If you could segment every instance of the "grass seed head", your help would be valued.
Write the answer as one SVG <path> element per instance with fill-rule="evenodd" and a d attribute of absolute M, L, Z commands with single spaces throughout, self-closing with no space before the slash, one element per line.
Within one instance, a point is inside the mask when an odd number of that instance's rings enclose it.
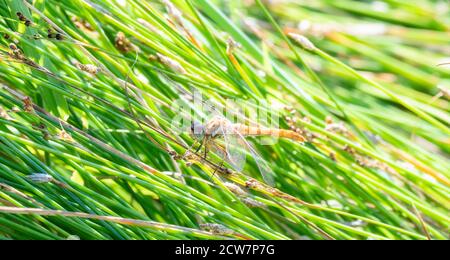
<path fill-rule="evenodd" d="M 184 68 L 179 62 L 168 57 L 159 53 L 157 53 L 156 56 L 152 55 L 149 59 L 152 60 L 156 60 L 160 62 L 162 64 L 168 67 L 174 71 L 178 73 L 183 75 L 187 73 L 187 72 Z"/>
<path fill-rule="evenodd" d="M 71 143 L 75 143 L 75 141 L 72 136 L 63 129 L 59 131 L 57 135 L 57 138 L 63 141 L 65 141 Z"/>
<path fill-rule="evenodd" d="M 43 173 L 34 173 L 32 174 L 27 176 L 27 178 L 36 183 L 48 183 L 53 181 L 53 177 L 51 175 Z"/>
<path fill-rule="evenodd" d="M 2 118 L 8 120 L 13 120 L 13 119 L 8 113 L 1 105 L 0 107 L 0 118 Z"/>
<path fill-rule="evenodd" d="M 93 32 L 94 30 L 91 24 L 85 20 L 83 19 L 81 19 L 75 16 L 74 15 L 71 19 L 71 20 L 77 28 L 81 29 L 86 31 Z"/>
<path fill-rule="evenodd" d="M 294 33 L 290 33 L 287 35 L 291 38 L 304 49 L 310 51 L 314 51 L 316 48 L 314 44 L 306 37 L 302 35 Z"/>
<path fill-rule="evenodd" d="M 172 2 L 168 0 L 163 0 L 164 5 L 165 4 L 167 12 L 171 19 L 175 22 L 181 25 L 182 23 L 182 13 L 180 10 L 176 8 Z"/>
<path fill-rule="evenodd" d="M 353 227 L 363 227 L 367 225 L 367 222 L 358 219 L 358 220 L 353 221 L 349 222 L 344 223 L 348 226 Z"/>
<path fill-rule="evenodd" d="M 33 106 L 33 103 L 31 98 L 29 97 L 24 97 L 23 100 L 23 108 L 25 112 L 30 113 L 35 113 Z"/>
<path fill-rule="evenodd" d="M 443 86 L 438 86 L 438 88 L 440 91 L 440 95 L 441 95 L 447 98 L 448 99 L 450 99 L 450 89 L 447 88 Z"/>
<path fill-rule="evenodd" d="M 100 68 L 92 64 L 83 64 L 76 62 L 74 62 L 76 67 L 80 70 L 84 72 L 86 72 L 93 75 L 97 75 L 101 70 Z"/>
<path fill-rule="evenodd" d="M 64 36 L 62 34 L 58 33 L 56 33 L 55 38 L 55 39 L 60 41 L 64 39 Z"/>
<path fill-rule="evenodd" d="M 68 240 L 81 240 L 79 236 L 75 235 L 70 235 L 65 239 Z"/>
<path fill-rule="evenodd" d="M 206 223 L 204 224 L 200 224 L 200 228 L 204 230 L 208 231 L 214 234 L 219 235 L 226 236 L 235 234 L 234 233 L 234 231 L 220 224 L 210 223 Z"/>
<path fill-rule="evenodd" d="M 230 190 L 233 193 L 238 196 L 242 196 L 243 197 L 248 195 L 248 193 L 246 192 L 237 185 L 233 183 L 227 182 L 223 184 L 225 185 L 224 186 Z"/>
<path fill-rule="evenodd" d="M 336 157 L 336 153 L 332 152 L 330 152 L 329 155 L 330 159 L 334 161 L 337 161 Z"/>
<path fill-rule="evenodd" d="M 325 130 L 331 132 L 345 135 L 345 136 L 349 135 L 349 131 L 343 122 L 335 123 L 333 121 L 331 117 L 327 116 L 327 117 L 325 121 L 326 125 Z"/>
<path fill-rule="evenodd" d="M 261 186 L 256 180 L 252 179 L 248 180 L 245 183 L 246 188 L 251 189 L 255 189 Z"/>
<path fill-rule="evenodd" d="M 242 201 L 244 204 L 251 208 L 266 208 L 267 206 L 267 205 L 254 199 L 247 197 L 248 198 L 243 198 Z"/>
<path fill-rule="evenodd" d="M 131 42 L 125 35 L 123 32 L 118 32 L 115 39 L 115 47 L 120 51 L 124 53 L 127 53 L 131 51 L 135 50 L 135 48 L 133 44 Z"/>
<path fill-rule="evenodd" d="M 153 25 L 147 21 L 141 18 L 138 18 L 137 21 L 152 32 L 157 34 L 159 35 L 163 35 L 163 33 L 157 28 Z"/>

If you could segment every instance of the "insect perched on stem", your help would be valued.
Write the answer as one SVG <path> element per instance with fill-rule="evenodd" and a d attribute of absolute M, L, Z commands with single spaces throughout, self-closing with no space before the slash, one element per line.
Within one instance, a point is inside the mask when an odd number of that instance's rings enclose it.
<path fill-rule="evenodd" d="M 205 158 L 210 149 L 212 149 L 235 168 L 238 172 L 242 170 L 246 159 L 246 151 L 250 153 L 256 164 L 262 176 L 267 184 L 273 185 L 273 174 L 270 168 L 267 164 L 257 153 L 250 143 L 246 141 L 244 137 L 253 136 L 262 136 L 287 138 L 302 143 L 306 141 L 304 137 L 293 131 L 281 129 L 249 126 L 241 124 L 234 124 L 227 119 L 219 115 L 214 117 L 203 125 L 195 122 L 191 126 L 191 133 L 201 144 L 197 149 L 197 153 L 203 146 Z M 223 143 L 219 143 L 219 138 L 223 138 Z"/>

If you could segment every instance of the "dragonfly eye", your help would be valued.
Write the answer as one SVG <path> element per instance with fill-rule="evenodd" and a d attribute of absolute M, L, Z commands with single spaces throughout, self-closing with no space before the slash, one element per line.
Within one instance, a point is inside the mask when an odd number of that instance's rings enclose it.
<path fill-rule="evenodd" d="M 191 124 L 191 133 L 196 136 L 200 136 L 204 134 L 204 129 L 203 125 L 202 125 L 199 123 L 195 122 Z"/>

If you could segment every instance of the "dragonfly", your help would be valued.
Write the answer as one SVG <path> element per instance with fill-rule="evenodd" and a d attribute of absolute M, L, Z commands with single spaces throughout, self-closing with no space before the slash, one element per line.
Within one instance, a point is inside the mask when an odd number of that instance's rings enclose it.
<path fill-rule="evenodd" d="M 241 172 L 245 164 L 247 153 L 248 152 L 256 164 L 266 184 L 274 186 L 274 175 L 271 169 L 268 165 L 266 161 L 259 156 L 255 149 L 245 138 L 252 136 L 280 137 L 290 139 L 299 142 L 306 142 L 305 138 L 296 132 L 289 130 L 273 128 L 268 128 L 257 126 L 249 126 L 242 124 L 233 123 L 221 115 L 216 115 L 204 124 L 197 122 L 192 123 L 191 128 L 191 133 L 200 144 L 196 151 L 196 153 L 204 146 L 205 158 L 210 150 L 216 152 L 220 157 L 226 161 L 236 170 Z"/>

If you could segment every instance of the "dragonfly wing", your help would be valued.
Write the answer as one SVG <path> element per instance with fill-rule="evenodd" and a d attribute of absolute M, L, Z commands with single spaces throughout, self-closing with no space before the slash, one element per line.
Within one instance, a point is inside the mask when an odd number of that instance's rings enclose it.
<path fill-rule="evenodd" d="M 210 143 L 208 148 L 216 154 L 221 160 L 228 161 L 228 159 L 226 155 L 226 149 L 224 145 L 218 141 L 217 141 Z"/>
<path fill-rule="evenodd" d="M 244 136 L 232 127 L 228 127 L 227 130 L 228 134 L 224 135 L 226 145 L 228 143 L 227 152 L 229 157 L 236 161 L 239 161 L 242 169 L 245 162 L 246 156 L 246 150 L 250 153 L 256 164 L 266 184 L 273 186 L 274 184 L 274 179 L 273 172 L 264 159 L 261 158 L 253 147 L 249 142 L 245 140 Z"/>
<path fill-rule="evenodd" d="M 265 160 L 259 156 L 259 155 L 255 150 L 250 143 L 244 140 L 245 144 L 253 159 L 254 159 L 257 166 L 266 184 L 273 186 L 275 182 L 274 181 L 274 177 L 273 172 Z"/>
<path fill-rule="evenodd" d="M 244 168 L 245 161 L 246 159 L 246 155 L 245 150 L 242 149 L 243 147 L 238 138 L 234 135 L 230 131 L 226 126 L 221 126 L 220 129 L 221 134 L 222 134 L 224 139 L 225 155 L 226 160 L 232 165 L 235 170 L 240 171 Z"/>

